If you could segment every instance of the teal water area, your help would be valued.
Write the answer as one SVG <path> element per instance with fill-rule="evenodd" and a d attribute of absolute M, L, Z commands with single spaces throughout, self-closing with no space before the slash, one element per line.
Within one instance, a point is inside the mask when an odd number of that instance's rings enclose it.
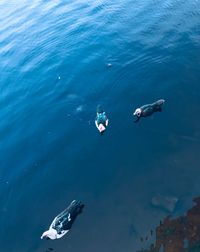
<path fill-rule="evenodd" d="M 141 244 L 140 237 L 146 234 L 159 223 L 160 219 L 169 214 L 164 211 L 151 205 L 151 198 L 158 194 L 177 197 L 179 201 L 173 214 L 177 215 L 184 212 L 192 203 L 192 197 L 200 195 L 199 149 L 200 145 L 200 84 L 200 2 L 196 0 L 189 1 L 181 0 L 118 0 L 87 0 L 62 1 L 58 0 L 26 0 L 12 1 L 0 0 L 0 114 L 1 120 L 0 127 L 1 149 L 0 162 L 0 246 L 2 252 L 45 252 L 49 248 L 62 252 L 91 251 L 100 252 L 132 252 L 147 246 L 150 241 Z M 77 219 L 69 233 L 60 240 L 52 241 L 40 240 L 41 234 L 47 229 L 54 217 L 64 209 L 74 198 L 85 203 L 84 211 Z M 137 124 L 133 123 L 132 113 L 138 106 L 155 101 L 160 98 L 167 100 L 163 112 L 142 120 Z M 94 122 L 97 104 L 102 104 L 110 121 L 106 132 L 102 137 L 98 133 Z"/>

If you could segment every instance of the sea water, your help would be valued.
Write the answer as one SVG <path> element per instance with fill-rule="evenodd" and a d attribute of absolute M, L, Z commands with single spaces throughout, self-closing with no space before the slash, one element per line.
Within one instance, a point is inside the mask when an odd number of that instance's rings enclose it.
<path fill-rule="evenodd" d="M 52 0 L 9 0 L 0 0 L 0 141 L 0 252 L 44 252 L 51 248 L 55 251 L 120 252 L 135 252 L 154 240 L 141 242 L 140 237 L 148 234 L 168 212 L 151 205 L 152 198 L 158 195 L 178 198 L 178 203 L 173 213 L 175 215 L 182 213 L 192 204 L 192 198 L 200 194 L 199 150 L 200 146 L 200 82 L 200 0 L 168 0 L 74 0 L 70 1 Z M 60 240 L 50 241 L 40 240 L 40 236 L 49 226 L 54 217 L 64 209 L 74 199 L 81 200 L 85 205 L 84 211 L 77 219 L 69 233 Z M 135 124 L 133 120 L 133 110 L 142 105 L 161 98 L 166 100 L 162 113 L 158 113 Z M 109 125 L 104 135 L 100 136 L 94 123 L 97 104 L 102 105 L 109 119 Z"/>

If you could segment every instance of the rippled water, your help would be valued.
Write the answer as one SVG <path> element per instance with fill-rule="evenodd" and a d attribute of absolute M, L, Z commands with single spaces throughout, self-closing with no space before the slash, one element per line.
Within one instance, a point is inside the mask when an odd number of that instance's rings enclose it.
<path fill-rule="evenodd" d="M 1 118 L 0 131 L 1 142 L 0 169 L 0 243 L 2 252 L 23 252 L 46 251 L 50 246 L 56 251 L 100 251 L 131 252 L 141 248 L 140 237 L 157 225 L 167 213 L 151 206 L 151 198 L 159 194 L 179 197 L 179 202 L 174 214 L 183 213 L 191 204 L 192 197 L 200 194 L 199 173 L 200 122 L 199 118 L 200 78 L 200 0 L 168 0 L 122 0 L 118 1 L 82 0 L 67 1 L 21 0 L 0 0 L 0 114 Z M 86 206 L 82 215 L 78 218 L 69 234 L 59 241 L 40 241 L 40 235 L 49 225 L 53 218 L 69 204 L 74 198 L 82 200 Z M 163 112 L 134 125 L 132 115 L 132 110 L 143 104 L 152 102 L 160 97 L 167 101 Z M 94 125 L 97 104 L 102 104 L 106 111 L 110 120 L 109 128 L 104 136 L 100 137 Z"/>

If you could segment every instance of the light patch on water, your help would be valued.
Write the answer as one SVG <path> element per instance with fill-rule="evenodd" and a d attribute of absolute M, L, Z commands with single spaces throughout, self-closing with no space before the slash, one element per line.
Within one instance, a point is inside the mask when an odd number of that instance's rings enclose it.
<path fill-rule="evenodd" d="M 84 105 L 81 105 L 76 108 L 76 113 L 79 113 L 83 111 L 84 107 Z"/>
<path fill-rule="evenodd" d="M 78 95 L 74 94 L 68 94 L 67 97 L 67 99 L 72 100 L 74 100 L 78 98 Z"/>

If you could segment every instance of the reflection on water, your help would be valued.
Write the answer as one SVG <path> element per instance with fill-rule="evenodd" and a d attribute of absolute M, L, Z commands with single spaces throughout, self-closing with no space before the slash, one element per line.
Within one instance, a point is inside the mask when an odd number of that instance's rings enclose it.
<path fill-rule="evenodd" d="M 150 245 L 149 249 L 138 250 L 138 252 L 196 252 L 200 252 L 200 196 L 194 199 L 195 204 L 185 215 L 175 218 L 170 218 L 170 216 L 166 217 L 163 221 L 160 221 L 160 225 L 156 228 L 155 233 L 155 237 L 156 241 Z M 144 241 L 143 237 L 141 237 L 142 244 Z M 146 240 L 150 239 L 146 235 Z M 151 235 L 154 233 L 151 229 Z"/>

